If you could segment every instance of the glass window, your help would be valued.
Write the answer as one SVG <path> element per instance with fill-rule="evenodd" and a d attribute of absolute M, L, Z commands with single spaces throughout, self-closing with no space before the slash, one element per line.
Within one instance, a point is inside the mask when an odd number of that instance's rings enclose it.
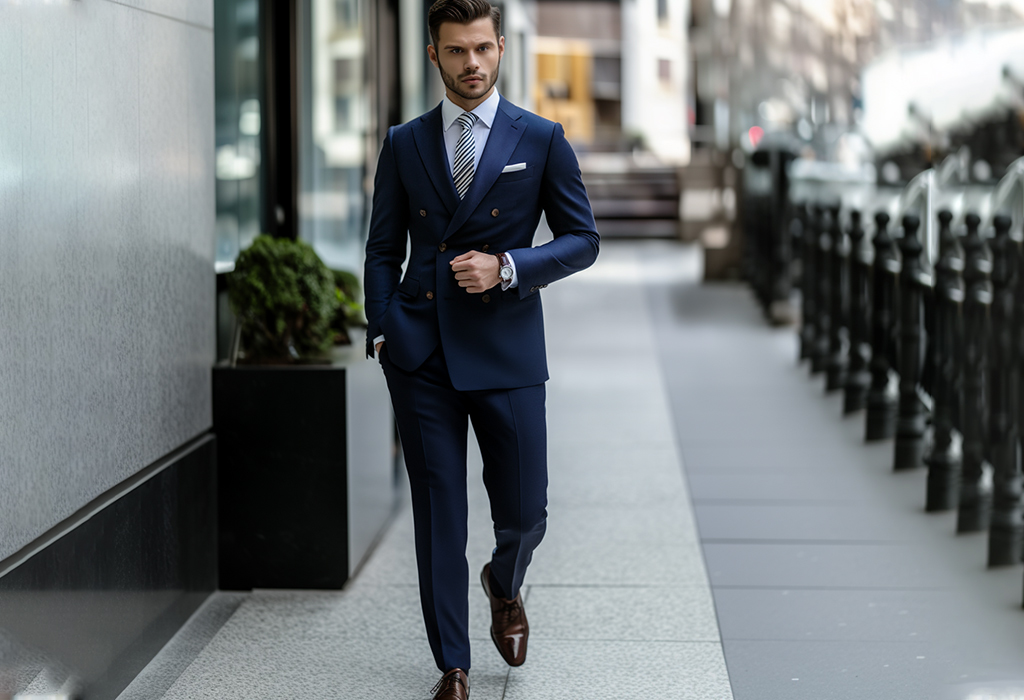
<path fill-rule="evenodd" d="M 366 235 L 368 207 L 366 175 L 367 141 L 371 127 L 369 90 L 366 59 L 368 52 L 366 16 L 366 0 L 313 0 L 300 4 L 302 33 L 300 45 L 299 138 L 300 181 L 299 186 L 299 215 L 300 237 L 310 243 L 329 267 L 359 272 L 361 268 Z"/>
<path fill-rule="evenodd" d="M 261 231 L 260 142 L 261 127 L 259 49 L 259 0 L 218 0 L 215 5 L 216 223 L 216 266 L 218 272 L 230 271 L 240 251 L 248 246 Z"/>

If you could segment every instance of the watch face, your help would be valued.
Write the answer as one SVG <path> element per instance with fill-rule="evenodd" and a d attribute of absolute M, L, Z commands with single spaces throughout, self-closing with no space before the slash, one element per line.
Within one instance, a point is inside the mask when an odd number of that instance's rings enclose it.
<path fill-rule="evenodd" d="M 511 280 L 513 275 L 513 271 L 512 271 L 511 267 L 502 267 L 500 270 L 500 276 L 502 280 L 507 281 Z"/>

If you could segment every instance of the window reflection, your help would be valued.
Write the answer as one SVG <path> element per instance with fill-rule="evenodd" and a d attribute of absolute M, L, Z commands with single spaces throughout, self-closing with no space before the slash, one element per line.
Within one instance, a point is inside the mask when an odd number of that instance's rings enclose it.
<path fill-rule="evenodd" d="M 357 271 L 361 266 L 367 216 L 367 201 L 364 180 L 366 169 L 366 142 L 370 121 L 366 61 L 367 49 L 364 0 L 315 0 L 303 4 L 303 36 L 301 57 L 300 136 L 300 236 L 311 244 L 330 267 Z"/>
<path fill-rule="evenodd" d="M 259 0 L 217 0 L 215 4 L 216 194 L 216 265 L 218 272 L 231 270 L 240 251 L 248 246 L 260 232 L 260 86 L 258 25 L 259 21 Z"/>

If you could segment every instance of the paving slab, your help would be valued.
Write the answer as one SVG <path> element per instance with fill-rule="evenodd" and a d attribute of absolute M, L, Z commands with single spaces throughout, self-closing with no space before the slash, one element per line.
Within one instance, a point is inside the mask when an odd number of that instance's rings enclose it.
<path fill-rule="evenodd" d="M 722 639 L 754 641 L 847 641 L 948 642 L 953 638 L 950 620 L 959 593 L 950 590 L 818 589 L 718 588 L 715 593 Z"/>
<path fill-rule="evenodd" d="M 569 698 L 585 698 L 589 700 L 619 700 L 623 698 L 671 698 L 675 700 L 722 700 L 733 698 L 719 642 L 573 642 L 539 640 L 531 645 L 531 666 L 512 670 L 503 700 L 565 700 Z"/>
<path fill-rule="evenodd" d="M 702 547 L 713 587 L 726 586 L 795 588 L 836 588 L 923 589 L 948 587 L 947 567 L 938 555 L 930 558 L 918 558 L 921 547 L 915 544 L 803 543 L 704 543 Z M 914 561 L 914 566 L 906 566 L 907 561 Z"/>
<path fill-rule="evenodd" d="M 554 586 L 532 585 L 530 589 L 530 620 L 535 629 L 531 634 L 531 640 L 693 641 L 714 642 L 719 641 L 719 631 L 710 591 L 706 586 L 653 587 L 649 586 Z"/>

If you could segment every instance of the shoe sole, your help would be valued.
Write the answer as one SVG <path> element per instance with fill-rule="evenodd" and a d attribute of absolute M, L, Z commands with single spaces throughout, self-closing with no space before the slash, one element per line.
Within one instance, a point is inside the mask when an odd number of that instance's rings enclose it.
<path fill-rule="evenodd" d="M 502 659 L 511 667 L 518 667 L 524 665 L 526 658 L 525 650 L 521 661 L 510 660 L 506 657 L 501 645 L 496 637 L 492 623 L 490 630 L 490 636 Z M 487 578 L 488 567 L 481 570 L 481 583 L 490 604 L 491 595 Z"/>

